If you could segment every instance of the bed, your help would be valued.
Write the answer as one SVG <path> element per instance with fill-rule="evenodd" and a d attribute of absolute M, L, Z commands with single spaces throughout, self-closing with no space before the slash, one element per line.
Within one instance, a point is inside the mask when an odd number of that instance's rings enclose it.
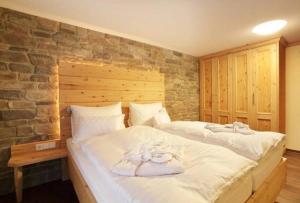
<path fill-rule="evenodd" d="M 204 171 L 206 167 L 213 169 L 208 165 L 206 166 L 197 164 L 192 167 L 188 167 L 185 173 L 171 176 L 162 176 L 130 178 L 116 177 L 104 169 L 109 168 L 90 160 L 91 154 L 87 157 L 85 152 L 77 145 L 68 140 L 68 148 L 74 161 L 78 167 L 78 169 L 86 181 L 95 197 L 96 201 L 101 202 L 166 202 L 167 200 L 173 202 L 210 202 L 208 192 L 204 193 L 204 195 L 200 192 L 195 190 L 195 184 L 199 181 L 187 181 L 187 177 L 194 179 L 196 179 L 195 173 L 202 167 Z M 249 173 L 240 173 L 237 171 L 232 171 L 234 174 L 234 182 L 223 189 L 214 202 L 224 203 L 227 202 L 237 203 L 246 201 L 252 192 L 252 182 Z M 220 154 L 216 156 L 220 156 L 227 152 L 228 156 L 228 166 L 232 166 L 234 164 L 229 164 L 233 159 L 234 155 L 239 159 L 247 162 L 248 160 L 234 154 L 229 150 L 222 148 L 223 152 L 216 146 L 211 145 L 203 148 L 211 148 L 209 154 Z M 197 185 L 201 188 L 206 185 L 205 180 L 204 180 Z M 215 163 L 217 167 L 219 161 L 224 162 L 222 155 Z M 130 187 L 139 188 L 141 189 L 138 193 L 136 189 L 131 190 L 126 188 L 132 188 Z M 102 139 L 101 143 L 107 147 L 106 140 Z M 130 179 L 134 179 L 124 183 L 126 179 Z M 206 174 L 200 174 L 197 176 L 206 176 Z M 126 185 L 128 187 L 120 187 L 120 181 L 122 186 Z M 228 183 L 222 183 L 222 188 Z M 163 192 L 163 188 L 168 188 L 168 190 Z M 241 171 L 250 169 L 241 168 Z M 222 176 L 226 177 L 226 171 Z M 214 184 L 214 178 L 210 180 Z M 168 192 L 173 194 L 164 194 Z M 121 181 L 115 180 L 117 179 L 121 179 Z M 112 151 L 109 155 L 112 156 Z M 208 145 L 197 143 L 201 145 Z M 122 137 L 126 136 L 125 133 Z"/>
<path fill-rule="evenodd" d="M 156 126 L 158 129 L 190 139 L 195 140 L 202 142 L 207 143 L 223 146 L 228 148 L 243 156 L 245 155 L 245 151 L 239 151 L 239 148 L 233 148 L 227 145 L 227 142 L 231 144 L 237 140 L 225 139 L 220 142 L 218 139 L 218 133 L 210 138 L 208 134 L 204 134 L 211 131 L 205 129 L 206 122 L 188 121 L 177 121 L 168 123 Z M 270 173 L 277 167 L 280 162 L 285 151 L 285 136 L 278 133 L 275 134 L 280 135 L 280 139 L 276 141 L 274 146 L 270 146 L 270 148 L 265 150 L 267 151 L 260 156 L 262 157 L 250 156 L 244 156 L 248 158 L 254 157 L 252 159 L 258 163 L 258 164 L 252 172 L 253 188 L 254 192 L 258 190 L 259 188 L 267 178 Z M 259 132 L 262 134 L 258 136 L 264 136 L 264 134 L 270 135 L 276 133 L 270 132 Z M 244 136 L 247 138 L 252 135 L 241 135 L 242 139 Z M 237 136 L 232 133 L 228 136 Z"/>
<path fill-rule="evenodd" d="M 70 122 L 70 114 L 68 106 L 74 104 L 86 106 L 102 106 L 120 101 L 123 103 L 123 111 L 125 115 L 125 122 L 127 125 L 128 113 L 128 103 L 132 101 L 142 103 L 150 103 L 156 101 L 164 101 L 164 79 L 163 74 L 153 71 L 134 71 L 121 68 L 111 67 L 104 64 L 93 64 L 82 62 L 64 61 L 60 62 L 59 75 L 60 128 L 62 141 L 67 145 L 69 152 L 68 161 L 70 178 L 73 184 L 80 202 L 102 202 L 104 198 L 116 198 L 115 195 L 111 195 L 106 183 L 102 182 L 101 175 L 93 166 L 84 156 L 79 147 L 75 145 L 70 141 L 72 136 Z M 276 167 L 267 176 L 269 177 L 260 179 L 264 179 L 263 183 L 259 185 L 253 194 L 253 178 L 249 173 L 235 182 L 229 187 L 227 192 L 220 194 L 217 202 L 228 201 L 240 196 L 240 199 L 247 199 L 246 202 L 273 202 L 285 181 L 286 167 L 285 160 L 280 159 Z M 97 182 L 97 188 L 90 182 Z M 112 202 L 118 200 L 111 199 Z"/>

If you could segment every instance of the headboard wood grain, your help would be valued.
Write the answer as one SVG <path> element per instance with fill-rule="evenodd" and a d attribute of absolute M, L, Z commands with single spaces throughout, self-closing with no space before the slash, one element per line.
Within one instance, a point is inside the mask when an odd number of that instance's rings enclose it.
<path fill-rule="evenodd" d="M 60 132 L 61 140 L 64 141 L 69 137 L 71 137 L 71 130 L 70 113 L 68 109 L 70 105 L 93 106 L 104 106 L 122 101 L 122 109 L 125 116 L 125 125 L 127 123 L 129 112 L 128 104 L 131 102 L 144 103 L 150 103 L 160 101 L 164 104 L 165 98 L 164 76 L 165 75 L 157 71 L 152 71 L 130 70 L 125 68 L 113 67 L 108 67 L 102 64 L 75 62 L 61 61 L 59 67 L 59 97 L 60 119 Z"/>

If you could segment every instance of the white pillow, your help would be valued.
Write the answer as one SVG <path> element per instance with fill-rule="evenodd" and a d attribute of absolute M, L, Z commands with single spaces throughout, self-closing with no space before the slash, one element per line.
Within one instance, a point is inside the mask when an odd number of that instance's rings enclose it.
<path fill-rule="evenodd" d="M 100 107 L 88 107 L 84 106 L 72 105 L 70 106 L 72 113 L 72 117 L 73 115 L 78 116 L 109 116 L 118 115 L 122 114 L 121 102 L 118 103 L 113 105 L 112 105 Z"/>
<path fill-rule="evenodd" d="M 171 122 L 171 120 L 166 110 L 166 108 L 162 108 L 159 112 L 154 115 L 153 119 L 153 123 L 154 127 L 156 127 L 162 124 L 166 124 Z"/>
<path fill-rule="evenodd" d="M 130 109 L 129 116 L 129 121 L 130 119 L 129 125 L 133 126 L 136 125 L 144 125 L 153 126 L 153 123 L 152 119 L 155 114 L 159 112 L 160 109 L 162 109 L 162 103 L 160 102 L 156 103 L 146 104 L 142 104 L 130 103 L 129 106 L 129 111 Z"/>
<path fill-rule="evenodd" d="M 72 114 L 71 115 L 72 135 L 74 135 L 74 129 L 73 127 L 78 125 L 79 121 L 79 118 L 85 116 L 103 117 L 104 116 L 114 116 L 121 115 L 122 113 L 121 102 L 118 103 L 113 105 L 112 105 L 100 107 L 91 107 L 72 105 L 70 106 Z"/>
<path fill-rule="evenodd" d="M 78 118 L 78 122 L 77 125 L 73 126 L 72 127 L 74 133 L 72 135 L 73 139 L 71 140 L 75 143 L 77 143 L 84 140 L 94 136 L 97 136 L 112 132 L 118 130 L 124 129 L 125 128 L 124 121 L 124 114 L 120 114 L 122 115 L 112 116 L 106 116 L 102 117 L 96 116 L 82 116 Z"/>

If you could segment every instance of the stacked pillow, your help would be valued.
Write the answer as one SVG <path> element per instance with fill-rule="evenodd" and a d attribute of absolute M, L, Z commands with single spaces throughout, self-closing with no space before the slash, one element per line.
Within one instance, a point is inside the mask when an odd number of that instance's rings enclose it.
<path fill-rule="evenodd" d="M 121 102 L 113 105 L 101 107 L 89 107 L 73 105 L 70 106 L 72 114 L 71 116 L 72 136 L 73 137 L 72 141 L 76 143 L 80 142 L 94 136 L 106 134 L 114 131 L 123 129 L 125 128 L 124 121 L 124 114 L 122 114 Z M 140 125 L 146 125 L 156 127 L 162 124 L 168 123 L 172 122 L 165 108 L 163 108 L 162 103 L 158 102 L 159 103 L 144 104 L 130 103 L 129 105 L 130 113 L 129 126 Z"/>
<path fill-rule="evenodd" d="M 130 103 L 129 106 L 130 113 L 129 120 L 129 124 L 130 126 L 139 125 L 146 125 L 154 127 L 164 123 L 169 123 L 172 121 L 171 120 L 165 108 L 164 109 L 161 102 L 156 102 L 158 103 L 144 104 Z"/>
<path fill-rule="evenodd" d="M 125 128 L 124 121 L 124 114 L 122 114 L 121 102 L 117 103 L 118 104 L 102 107 L 88 107 L 73 105 L 71 105 L 71 112 L 72 110 L 71 121 L 73 142 L 77 143 L 91 137 L 108 133 Z"/>

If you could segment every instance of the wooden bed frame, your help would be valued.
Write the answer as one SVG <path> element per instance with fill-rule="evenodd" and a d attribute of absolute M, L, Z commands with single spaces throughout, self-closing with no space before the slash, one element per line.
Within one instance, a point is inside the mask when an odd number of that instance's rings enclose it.
<path fill-rule="evenodd" d="M 128 106 L 129 102 L 148 103 L 159 101 L 164 102 L 165 97 L 164 80 L 164 75 L 155 71 L 150 71 L 130 70 L 116 67 L 112 67 L 102 64 L 93 64 L 82 62 L 78 63 L 64 61 L 60 63 L 59 72 L 59 94 L 60 116 L 60 128 L 62 143 L 65 143 L 66 139 L 71 137 L 71 131 L 69 106 L 74 104 L 86 106 L 102 106 L 122 101 L 123 112 L 125 115 L 125 125 L 127 126 L 128 115 L 129 113 Z M 286 160 L 283 158 L 276 168 L 272 172 L 256 192 L 252 194 L 246 202 L 249 203 L 273 203 L 278 195 L 286 180 Z M 79 200 L 82 203 L 95 203 L 97 202 L 89 187 L 80 172 L 71 155 L 68 153 L 68 168 L 69 176 L 72 182 Z"/>
<path fill-rule="evenodd" d="M 281 161 L 264 182 L 258 189 L 257 191 L 252 194 L 246 202 L 247 203 L 274 203 L 277 197 L 286 181 L 286 174 L 287 170 L 286 163 L 286 159 L 283 157 Z M 76 192 L 78 198 L 80 203 L 97 203 L 97 202 L 88 185 L 81 174 L 78 168 L 71 155 L 69 153 L 68 158 L 68 164 L 69 176 L 72 182 Z"/>

